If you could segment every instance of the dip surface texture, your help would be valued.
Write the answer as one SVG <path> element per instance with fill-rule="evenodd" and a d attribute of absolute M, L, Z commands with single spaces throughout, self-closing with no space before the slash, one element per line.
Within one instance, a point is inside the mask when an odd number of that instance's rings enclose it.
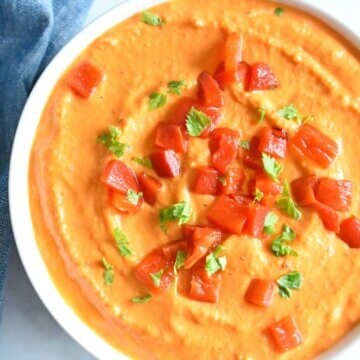
<path fill-rule="evenodd" d="M 278 110 L 291 103 L 304 115 L 315 115 L 311 123 L 340 145 L 339 156 L 329 168 L 323 169 L 288 152 L 281 177 L 290 181 L 309 174 L 353 181 L 352 215 L 360 216 L 359 160 L 360 148 L 360 75 L 359 52 L 326 25 L 307 14 L 286 6 L 281 17 L 273 13 L 279 5 L 270 1 L 198 0 L 179 0 L 151 9 L 165 21 L 164 26 L 148 26 L 137 15 L 114 27 L 91 44 L 73 63 L 87 59 L 103 71 L 105 77 L 87 100 L 77 96 L 67 87 L 67 72 L 58 82 L 49 99 L 41 120 L 33 147 L 29 176 L 31 208 L 36 237 L 40 250 L 55 284 L 70 306 L 105 339 L 130 356 L 141 359 L 309 359 L 333 345 L 360 321 L 359 279 L 360 269 L 360 250 L 351 248 L 324 227 L 314 210 L 303 208 L 301 221 L 296 221 L 279 212 L 279 225 L 286 222 L 298 234 L 292 245 L 299 256 L 275 257 L 269 247 L 272 239 L 259 239 L 244 235 L 231 235 L 226 239 L 227 267 L 223 274 L 218 305 L 190 300 L 173 286 L 166 294 L 156 295 L 146 304 L 131 303 L 133 297 L 147 294 L 146 287 L 134 276 L 134 268 L 146 254 L 163 244 L 181 237 L 181 228 L 175 223 L 169 225 L 169 231 L 166 235 L 158 224 L 158 210 L 184 200 L 191 204 L 195 214 L 190 223 L 207 225 L 206 212 L 214 200 L 214 196 L 194 194 L 190 191 L 194 167 L 211 164 L 208 140 L 190 137 L 187 153 L 181 157 L 181 175 L 173 179 L 162 179 L 163 189 L 155 207 L 144 203 L 141 210 L 133 216 L 121 216 L 108 206 L 108 194 L 100 180 L 104 165 L 114 156 L 96 139 L 113 124 L 123 130 L 119 140 L 131 146 L 121 159 L 137 173 L 144 171 L 155 176 L 155 172 L 136 163 L 132 158 L 146 156 L 153 151 L 154 132 L 158 122 L 167 120 L 181 97 L 169 94 L 166 106 L 149 111 L 149 95 L 154 92 L 166 93 L 168 81 L 183 79 L 189 85 L 181 91 L 186 96 L 196 96 L 198 74 L 205 70 L 213 74 L 221 60 L 223 46 L 228 34 L 236 31 L 243 36 L 242 58 L 249 63 L 263 62 L 271 66 L 280 84 L 275 90 L 245 93 L 240 85 L 234 84 L 224 90 L 223 118 L 219 126 L 240 130 L 243 139 L 250 139 L 259 129 L 257 108 L 266 107 L 266 124 L 283 128 L 292 136 L 296 130 L 297 123 L 275 115 Z M 260 308 L 245 301 L 244 295 L 252 278 L 276 279 L 295 269 L 303 275 L 303 286 L 288 299 L 276 295 L 272 307 Z M 289 315 L 294 316 L 303 338 L 301 345 L 282 355 L 274 348 L 265 330 L 274 322 Z M 111 231 L 118 225 L 128 237 L 133 255 L 126 257 L 120 256 Z M 103 257 L 114 267 L 114 283 L 110 286 L 105 286 Z"/>

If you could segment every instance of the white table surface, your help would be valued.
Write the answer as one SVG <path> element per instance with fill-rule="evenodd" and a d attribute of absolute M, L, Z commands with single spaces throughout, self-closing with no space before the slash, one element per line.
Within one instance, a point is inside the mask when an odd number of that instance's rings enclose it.
<path fill-rule="evenodd" d="M 28 279 L 20 262 L 15 246 L 13 246 L 9 267 L 9 271 L 5 289 L 5 295 L 2 319 L 0 325 L 0 359 L 15 360 L 61 360 L 65 359 L 87 360 L 94 359 L 65 333 L 50 315 L 35 293 Z M 360 35 L 360 0 L 313 0 L 317 5 L 322 7 L 341 21 L 348 24 L 359 37 Z M 95 0 L 88 15 L 87 23 L 114 6 L 124 0 Z"/>

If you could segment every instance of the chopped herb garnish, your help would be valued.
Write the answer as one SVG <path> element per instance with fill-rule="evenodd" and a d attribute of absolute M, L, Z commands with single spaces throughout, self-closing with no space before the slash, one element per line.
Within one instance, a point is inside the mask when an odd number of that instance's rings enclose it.
<path fill-rule="evenodd" d="M 146 24 L 154 26 L 161 26 L 165 23 L 164 22 L 157 14 L 152 13 L 148 11 L 144 11 L 141 15 L 141 21 L 145 23 Z"/>
<path fill-rule="evenodd" d="M 202 112 L 195 109 L 196 108 L 191 108 L 187 115 L 186 120 L 186 129 L 190 136 L 196 137 L 200 136 L 203 131 L 207 126 L 211 124 L 211 122 L 207 115 Z"/>
<path fill-rule="evenodd" d="M 239 142 L 239 146 L 244 149 L 247 150 L 251 149 L 250 148 L 250 142 L 247 140 L 240 140 Z"/>
<path fill-rule="evenodd" d="M 164 271 L 164 269 L 159 270 L 157 273 L 150 273 L 150 276 L 152 280 L 155 287 L 159 287 L 160 285 L 161 279 L 163 275 Z"/>
<path fill-rule="evenodd" d="M 183 250 L 178 250 L 176 254 L 176 258 L 174 266 L 175 274 L 177 274 L 177 270 L 184 266 L 186 257 L 187 257 L 187 252 Z"/>
<path fill-rule="evenodd" d="M 256 187 L 254 194 L 254 201 L 256 202 L 260 202 L 264 195 L 264 193 L 260 190 L 257 188 Z"/>
<path fill-rule="evenodd" d="M 136 206 L 137 205 L 138 205 L 139 200 L 143 195 L 143 193 L 141 192 L 138 193 L 131 189 L 128 189 L 126 196 L 127 200 L 132 204 Z"/>
<path fill-rule="evenodd" d="M 259 124 L 263 123 L 265 118 L 266 113 L 266 109 L 264 107 L 261 107 L 257 108 L 257 110 L 260 116 L 259 115 L 258 124 Z"/>
<path fill-rule="evenodd" d="M 104 281 L 106 286 L 109 286 L 113 284 L 114 278 L 114 274 L 113 267 L 103 256 L 102 261 L 102 263 L 105 269 L 104 274 Z"/>
<path fill-rule="evenodd" d="M 167 101 L 167 96 L 168 95 L 155 92 L 151 94 L 149 98 L 149 106 L 150 110 L 154 110 L 162 107 L 166 105 Z"/>
<path fill-rule="evenodd" d="M 224 270 L 226 267 L 227 261 L 226 256 L 219 257 L 220 252 L 221 252 L 226 249 L 225 248 L 224 246 L 218 245 L 215 250 L 206 257 L 205 269 L 207 273 L 208 276 L 210 277 L 218 271 L 220 270 Z"/>
<path fill-rule="evenodd" d="M 280 199 L 276 201 L 276 204 L 279 209 L 297 221 L 301 219 L 302 215 L 297 205 L 293 199 L 291 198 L 290 187 L 288 181 L 285 181 L 284 184 L 283 191 Z"/>
<path fill-rule="evenodd" d="M 283 166 L 281 164 L 277 163 L 275 159 L 265 153 L 262 153 L 262 161 L 264 169 L 268 176 L 275 180 L 277 180 L 278 176 L 281 172 L 283 170 Z"/>
<path fill-rule="evenodd" d="M 137 163 L 137 164 L 145 167 L 151 169 L 153 168 L 151 159 L 147 157 L 134 157 L 131 159 Z"/>
<path fill-rule="evenodd" d="M 276 256 L 285 256 L 287 255 L 298 256 L 297 252 L 293 250 L 291 246 L 287 244 L 295 239 L 296 234 L 295 233 L 288 225 L 283 225 L 282 233 L 275 238 L 271 245 L 271 248 L 273 252 Z"/>
<path fill-rule="evenodd" d="M 278 216 L 275 213 L 271 212 L 267 214 L 267 215 L 265 218 L 263 232 L 270 235 L 274 234 L 276 230 L 275 227 L 276 224 L 278 220 Z"/>
<path fill-rule="evenodd" d="M 183 201 L 182 202 L 174 204 L 167 208 L 161 209 L 159 211 L 159 222 L 162 229 L 164 230 L 166 229 L 165 222 L 173 221 L 178 220 L 178 225 L 181 225 L 188 222 L 190 219 L 192 213 L 192 209 L 190 205 L 187 202 Z"/>
<path fill-rule="evenodd" d="M 124 155 L 125 151 L 129 149 L 129 145 L 125 143 L 122 143 L 118 141 L 118 137 L 122 134 L 119 128 L 115 126 L 109 126 L 109 132 L 107 133 L 101 134 L 97 139 L 98 141 L 102 143 L 118 158 L 122 157 Z"/>
<path fill-rule="evenodd" d="M 218 179 L 220 183 L 224 186 L 228 185 L 227 184 L 226 177 L 225 175 L 221 175 L 217 177 L 219 178 Z"/>
<path fill-rule="evenodd" d="M 288 120 L 297 120 L 298 123 L 301 123 L 303 118 L 302 116 L 292 103 L 288 105 L 276 112 L 278 113 L 275 113 L 279 116 L 284 118 Z"/>
<path fill-rule="evenodd" d="M 150 293 L 147 294 L 141 297 L 135 297 L 130 300 L 134 303 L 145 303 L 149 301 L 152 298 L 152 294 Z"/>
<path fill-rule="evenodd" d="M 125 233 L 119 228 L 114 228 L 113 233 L 116 245 L 120 253 L 120 255 L 124 257 L 129 256 L 133 253 L 132 252 L 129 247 L 129 242 L 127 237 Z"/>
<path fill-rule="evenodd" d="M 168 92 L 172 94 L 175 94 L 180 96 L 182 94 L 181 92 L 181 88 L 187 86 L 186 82 L 183 80 L 173 80 L 168 83 Z"/>
<path fill-rule="evenodd" d="M 277 283 L 279 287 L 279 292 L 280 296 L 285 298 L 289 298 L 293 295 L 290 289 L 297 290 L 301 288 L 303 281 L 303 276 L 298 271 L 294 271 L 290 273 L 280 277 L 277 281 Z"/>
<path fill-rule="evenodd" d="M 281 17 L 279 16 L 283 15 L 284 11 L 284 9 L 280 7 L 279 7 L 274 10 L 274 14 L 278 17 Z"/>

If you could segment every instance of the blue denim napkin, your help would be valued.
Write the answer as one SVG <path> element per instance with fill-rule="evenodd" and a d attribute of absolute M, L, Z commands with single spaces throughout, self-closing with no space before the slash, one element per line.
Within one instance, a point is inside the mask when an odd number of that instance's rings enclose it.
<path fill-rule="evenodd" d="M 11 146 L 19 118 L 27 97 L 36 79 L 47 64 L 63 45 L 81 29 L 82 23 L 93 0 L 0 0 L 0 311 L 2 306 L 3 294 L 3 287 L 6 274 L 10 247 L 12 240 L 12 234 L 9 217 L 8 196 L 8 175 Z"/>

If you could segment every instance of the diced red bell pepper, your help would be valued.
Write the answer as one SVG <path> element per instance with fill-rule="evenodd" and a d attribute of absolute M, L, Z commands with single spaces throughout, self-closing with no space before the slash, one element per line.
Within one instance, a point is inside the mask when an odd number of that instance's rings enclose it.
<path fill-rule="evenodd" d="M 292 316 L 287 316 L 281 320 L 274 323 L 268 328 L 269 334 L 274 343 L 274 344 L 278 351 L 283 352 L 287 351 L 299 345 L 302 341 L 302 337 L 298 329 L 296 322 Z"/>
<path fill-rule="evenodd" d="M 216 128 L 211 134 L 210 150 L 212 151 L 212 160 L 215 167 L 224 175 L 229 169 L 232 163 L 235 159 L 237 155 L 238 151 L 238 145 L 240 137 L 240 133 L 232 129 L 224 128 Z"/>
<path fill-rule="evenodd" d="M 220 195 L 208 211 L 207 216 L 208 220 L 210 221 L 221 229 L 226 232 L 235 234 L 239 235 L 241 234 L 247 218 L 248 214 L 248 206 L 238 201 L 227 195 Z"/>
<path fill-rule="evenodd" d="M 346 211 L 350 210 L 352 199 L 352 182 L 345 180 L 338 180 L 324 177 L 320 179 L 315 191 L 315 196 L 318 201 L 338 211 Z"/>
<path fill-rule="evenodd" d="M 242 60 L 242 38 L 239 34 L 235 33 L 231 33 L 227 38 L 225 43 L 224 54 L 224 58 L 225 70 L 228 71 L 236 71 L 238 63 Z"/>
<path fill-rule="evenodd" d="M 129 189 L 133 190 L 138 193 L 140 191 L 137 179 L 135 173 L 126 165 L 122 161 L 118 160 L 110 160 L 106 165 L 104 169 L 101 177 L 101 181 L 110 187 L 118 191 L 123 194 L 126 194 Z"/>
<path fill-rule="evenodd" d="M 233 167 L 235 168 L 230 168 L 225 175 L 225 185 L 221 185 L 221 193 L 224 194 L 236 194 L 240 192 L 245 177 L 244 173 L 242 169 L 238 167 Z"/>
<path fill-rule="evenodd" d="M 279 86 L 279 83 L 274 73 L 268 64 L 260 63 L 256 63 L 258 64 L 251 65 L 248 85 L 246 89 L 248 91 L 273 89 Z"/>
<path fill-rule="evenodd" d="M 205 264 L 203 261 L 199 261 L 191 270 L 191 283 L 189 295 L 189 298 L 199 301 L 213 303 L 217 303 L 219 299 L 220 288 L 221 284 L 221 272 L 217 272 L 210 277 L 207 274 L 205 270 Z"/>
<path fill-rule="evenodd" d="M 75 94 L 81 97 L 85 98 L 89 98 L 94 91 L 97 86 L 104 77 L 104 73 L 96 66 L 87 60 L 83 60 L 71 70 L 68 76 L 67 80 L 67 84 Z"/>
<path fill-rule="evenodd" d="M 237 71 L 226 71 L 225 68 L 224 63 L 221 63 L 215 73 L 214 78 L 217 82 L 222 90 L 224 90 L 226 86 L 230 85 L 236 82 L 244 83 L 244 88 L 246 88 L 249 79 L 250 71 L 250 65 L 243 61 L 238 63 Z"/>
<path fill-rule="evenodd" d="M 199 75 L 198 80 L 199 88 L 199 92 L 198 96 L 206 106 L 215 107 L 222 107 L 224 104 L 223 96 L 218 84 L 210 74 L 206 72 L 203 72 Z"/>
<path fill-rule="evenodd" d="M 253 199 L 247 195 L 241 194 L 229 194 L 230 198 L 234 200 L 238 203 L 245 206 L 249 207 L 249 205 L 253 203 Z"/>
<path fill-rule="evenodd" d="M 288 136 L 285 130 L 277 128 L 264 127 L 260 133 L 260 137 L 258 150 L 274 157 L 281 158 L 285 158 L 287 149 Z"/>
<path fill-rule="evenodd" d="M 360 219 L 357 218 L 353 216 L 341 221 L 339 236 L 342 240 L 348 244 L 350 248 L 360 248 Z"/>
<path fill-rule="evenodd" d="M 277 198 L 277 196 L 272 194 L 264 194 L 261 200 L 260 201 L 261 204 L 267 207 L 271 207 L 270 208 L 274 206 Z"/>
<path fill-rule="evenodd" d="M 176 177 L 180 175 L 180 161 L 179 157 L 177 153 L 170 149 L 168 150 L 156 151 L 149 156 L 152 162 L 153 167 L 156 172 L 160 177 L 171 178 Z"/>
<path fill-rule="evenodd" d="M 250 142 L 250 146 L 249 150 L 244 150 L 244 155 L 243 162 L 245 166 L 255 170 L 261 170 L 263 169 L 262 156 L 261 152 L 258 149 L 259 145 L 259 141 L 260 141 L 258 137 L 253 137 Z"/>
<path fill-rule="evenodd" d="M 278 183 L 270 178 L 264 173 L 260 171 L 258 171 L 255 176 L 255 180 L 253 183 L 249 181 L 249 192 L 250 194 L 254 194 L 256 188 L 258 189 L 265 194 L 271 194 L 276 195 L 281 193 L 283 188 L 281 184 Z"/>
<path fill-rule="evenodd" d="M 245 296 L 246 301 L 262 307 L 268 307 L 272 305 L 275 292 L 276 289 L 275 282 L 261 279 L 252 279 L 247 289 Z"/>
<path fill-rule="evenodd" d="M 184 238 L 186 239 L 190 239 L 194 231 L 198 226 L 186 224 L 185 223 L 182 227 L 182 233 Z"/>
<path fill-rule="evenodd" d="M 216 168 L 208 166 L 203 166 L 196 169 L 196 175 L 193 190 L 195 193 L 202 194 L 216 195 L 219 193 L 221 186 L 219 179 L 220 173 Z"/>
<path fill-rule="evenodd" d="M 247 219 L 244 228 L 243 232 L 251 236 L 256 237 L 260 237 L 262 234 L 266 216 L 270 211 L 270 209 L 266 207 L 259 204 L 253 203 L 249 205 L 249 206 Z"/>
<path fill-rule="evenodd" d="M 167 259 L 161 249 L 156 249 L 143 258 L 141 262 L 137 266 L 135 270 L 135 276 L 143 282 L 153 291 L 163 293 L 167 291 L 173 281 L 175 277 L 173 270 L 172 262 Z M 151 277 L 151 274 L 157 275 L 162 269 L 163 271 L 159 286 L 156 285 Z"/>
<path fill-rule="evenodd" d="M 190 246 L 190 252 L 184 264 L 184 268 L 187 269 L 191 268 L 195 263 L 207 254 L 210 248 L 216 244 L 220 243 L 222 236 L 221 231 L 215 229 L 210 227 L 196 227 L 193 232 L 191 237 Z"/>
<path fill-rule="evenodd" d="M 337 143 L 324 134 L 320 131 L 312 126 L 308 124 L 303 124 L 299 129 L 293 138 L 290 143 L 291 149 L 297 154 L 303 157 L 308 157 L 322 167 L 326 168 L 334 161 L 337 156 L 339 151 Z"/>
<path fill-rule="evenodd" d="M 141 173 L 139 177 L 139 181 L 141 189 L 144 199 L 148 204 L 153 205 L 155 204 L 161 191 L 162 187 L 162 183 L 157 179 L 152 176 L 145 173 Z"/>
<path fill-rule="evenodd" d="M 155 146 L 165 149 L 171 149 L 178 153 L 183 153 L 187 151 L 188 137 L 186 132 L 184 128 L 179 125 L 177 125 L 165 122 L 161 122 L 158 126 L 156 130 L 155 139 Z"/>
<path fill-rule="evenodd" d="M 188 244 L 187 240 L 183 239 L 173 241 L 166 244 L 161 247 L 163 254 L 167 260 L 175 263 L 176 257 L 178 251 L 188 251 Z"/>
<path fill-rule="evenodd" d="M 338 233 L 340 229 L 340 215 L 334 210 L 330 207 L 321 203 L 315 201 L 314 205 L 316 210 L 324 225 L 329 231 L 334 231 L 332 232 Z"/>
<path fill-rule="evenodd" d="M 303 206 L 308 206 L 312 205 L 316 202 L 315 193 L 315 189 L 317 185 L 319 180 L 316 175 L 313 174 L 311 175 L 299 178 L 291 182 L 291 188 L 293 197 L 298 205 Z"/>
<path fill-rule="evenodd" d="M 137 204 L 136 205 L 129 202 L 126 195 L 125 195 L 118 191 L 113 189 L 109 189 L 109 200 L 111 205 L 118 211 L 122 214 L 127 215 L 133 215 L 137 213 L 141 208 L 143 203 L 143 199 L 144 198 L 140 197 Z"/>

